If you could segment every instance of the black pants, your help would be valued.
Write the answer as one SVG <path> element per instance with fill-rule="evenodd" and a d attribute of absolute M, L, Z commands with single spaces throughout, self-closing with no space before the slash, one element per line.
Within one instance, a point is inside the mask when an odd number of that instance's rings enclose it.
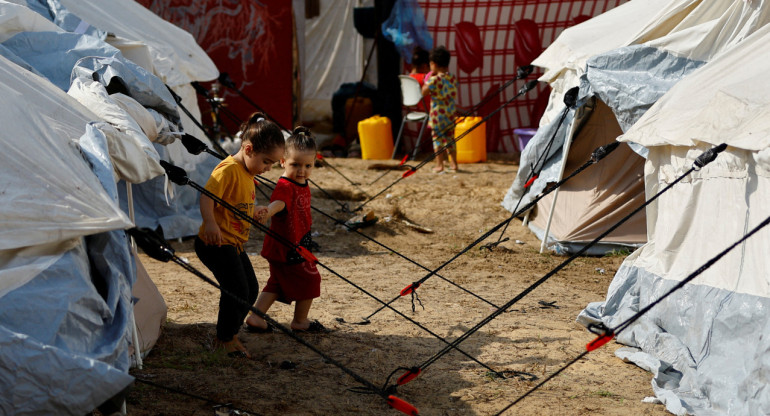
<path fill-rule="evenodd" d="M 253 305 L 258 295 L 258 282 L 250 260 L 245 252 L 239 252 L 237 248 L 231 245 L 214 246 L 206 244 L 197 236 L 194 245 L 196 253 L 205 266 L 211 270 L 222 289 L 220 297 L 218 318 L 216 327 L 217 337 L 223 341 L 229 341 L 237 334 L 249 310 L 249 306 Z M 242 302 L 225 293 L 225 291 L 240 297 Z"/>

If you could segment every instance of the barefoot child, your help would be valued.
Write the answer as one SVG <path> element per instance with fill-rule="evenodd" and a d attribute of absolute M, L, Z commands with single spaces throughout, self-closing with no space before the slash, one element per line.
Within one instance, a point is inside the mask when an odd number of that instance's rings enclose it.
<path fill-rule="evenodd" d="M 271 197 L 271 202 L 268 206 L 266 217 L 272 219 L 270 229 L 292 243 L 309 249 L 312 242 L 310 233 L 311 223 L 310 201 L 311 195 L 307 181 L 313 168 L 316 157 L 316 145 L 307 128 L 298 126 L 286 142 L 286 151 L 281 163 L 285 170 L 282 176 L 278 181 Z M 270 268 L 270 277 L 255 305 L 258 310 L 266 313 L 273 303 L 277 300 L 284 303 L 296 302 L 291 328 L 299 332 L 326 332 L 325 328 L 317 320 L 312 321 L 307 318 L 313 299 L 320 296 L 321 277 L 314 263 L 307 261 L 293 249 L 268 235 L 265 239 L 261 254 L 268 260 Z M 272 329 L 265 320 L 250 313 L 246 321 L 246 329 L 251 332 L 268 332 Z"/>
<path fill-rule="evenodd" d="M 236 336 L 249 310 L 249 306 L 256 300 L 258 293 L 258 282 L 252 265 L 243 247 L 249 236 L 250 224 L 205 195 L 201 195 L 200 206 L 203 222 L 194 243 L 196 253 L 205 266 L 211 270 L 222 289 L 243 296 L 244 304 L 224 294 L 220 294 L 219 309 L 216 328 L 217 343 L 232 357 L 251 357 Z M 223 160 L 213 171 L 205 187 L 209 191 L 246 214 L 258 219 L 265 215 L 266 207 L 255 207 L 255 189 L 254 176 L 263 173 L 282 157 L 284 152 L 284 138 L 277 125 L 266 119 L 263 113 L 255 113 L 241 126 L 242 142 L 239 152 Z"/>
<path fill-rule="evenodd" d="M 444 168 L 444 163 L 447 159 L 447 150 L 451 170 L 457 170 L 457 153 L 454 141 L 454 123 L 456 114 L 457 81 L 454 75 L 447 71 L 451 56 L 448 50 L 442 46 L 438 46 L 430 54 L 430 66 L 431 72 L 426 75 L 425 82 L 422 89 L 422 95 L 431 97 L 431 105 L 429 117 L 429 124 L 432 129 L 434 152 L 447 145 L 447 149 L 438 154 L 436 158 L 436 165 L 433 169 L 434 172 L 442 172 Z"/>

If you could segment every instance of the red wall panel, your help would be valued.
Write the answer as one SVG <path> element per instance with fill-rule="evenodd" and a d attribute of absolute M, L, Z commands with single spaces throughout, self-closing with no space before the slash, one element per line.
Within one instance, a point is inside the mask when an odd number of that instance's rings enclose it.
<path fill-rule="evenodd" d="M 292 50 L 293 40 L 293 22 L 291 2 L 283 0 L 139 0 L 137 1 L 163 18 L 190 32 L 216 64 L 220 72 L 226 72 L 243 93 L 283 126 L 291 129 L 293 120 L 293 97 L 294 63 Z M 230 89 L 223 88 L 226 106 L 242 121 L 257 109 Z M 211 124 L 208 102 L 200 101 L 204 124 Z M 237 132 L 237 126 L 229 117 L 221 116 L 230 133 Z M 211 83 L 202 83 L 209 88 Z"/>

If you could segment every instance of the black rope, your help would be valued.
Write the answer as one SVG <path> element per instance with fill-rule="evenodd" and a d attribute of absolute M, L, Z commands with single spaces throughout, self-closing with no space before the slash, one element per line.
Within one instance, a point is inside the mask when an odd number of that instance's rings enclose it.
<path fill-rule="evenodd" d="M 597 148 L 593 153 L 591 158 L 580 167 L 535 198 L 524 207 L 510 215 L 507 219 L 496 225 L 457 254 L 419 280 L 413 283 L 407 288 L 403 290 L 400 295 L 395 297 L 388 302 L 388 305 L 407 293 L 403 293 L 408 289 L 416 290 L 419 286 L 446 266 L 468 251 L 518 216 L 535 205 L 541 199 L 587 168 L 605 157 L 619 146 L 619 142 L 614 142 L 607 145 Z M 381 307 L 363 319 L 367 320 L 385 308 Z M 509 308 L 504 306 L 503 311 Z"/>
<path fill-rule="evenodd" d="M 453 119 L 452 123 L 442 130 L 439 136 L 444 137 L 448 131 L 456 126 L 461 118 L 469 116 L 476 113 L 480 108 L 505 90 L 505 89 L 516 81 L 527 78 L 534 71 L 534 66 L 529 65 L 518 66 L 515 76 L 504 83 L 495 91 L 485 97 L 479 102 L 472 107 L 462 112 Z M 408 152 L 400 164 L 402 164 L 410 158 Z M 377 181 L 388 172 L 387 171 L 368 185 L 371 185 Z"/>
<path fill-rule="evenodd" d="M 660 191 L 623 218 L 603 232 L 580 250 L 550 271 L 537 281 L 525 289 L 518 295 L 506 303 L 503 308 L 498 309 L 453 341 L 453 345 L 458 345 L 482 327 L 490 322 L 554 275 L 602 239 L 619 227 L 629 219 L 670 189 L 693 171 L 713 161 L 719 153 L 725 149 L 726 145 L 722 144 L 708 150 L 696 159 L 696 164 L 686 172 L 681 175 Z M 420 367 L 424 369 L 429 366 L 451 350 L 446 347 L 424 362 Z"/>
<path fill-rule="evenodd" d="M 372 242 L 393 253 L 415 265 L 427 271 L 432 270 L 368 235 L 363 233 L 356 228 L 351 226 L 345 222 L 311 205 L 311 209 L 323 215 L 336 223 L 345 227 L 350 231 L 353 231 Z M 185 135 L 182 139 L 183 144 L 191 154 L 198 154 L 207 149 L 205 145 L 201 141 L 190 135 Z M 436 276 L 482 301 L 496 308 L 499 306 L 489 301 L 443 276 L 436 274 Z M 273 181 L 260 175 L 256 176 L 260 183 L 271 189 L 277 184 Z M 257 189 L 269 200 L 270 198 L 258 185 Z M 216 157 L 223 158 L 215 153 L 207 151 Z"/>
<path fill-rule="evenodd" d="M 325 157 L 319 157 L 319 158 L 326 166 L 330 168 L 334 171 L 344 179 L 365 195 L 369 194 L 359 186 L 360 184 L 356 182 L 354 182 L 348 178 L 340 171 L 334 166 L 327 161 Z"/>
<path fill-rule="evenodd" d="M 589 353 L 605 344 L 625 330 L 634 322 L 650 311 L 654 307 L 675 292 L 681 289 L 687 284 L 705 271 L 727 254 L 770 223 L 770 216 L 737 241 L 709 260 L 688 276 L 654 301 L 614 328 L 606 328 L 603 324 L 595 325 L 590 330 L 595 333 L 599 332 L 599 337 L 587 345 L 587 349 L 565 365 L 501 410 L 495 415 L 500 415 L 504 412 L 512 407 L 546 383 Z"/>
<path fill-rule="evenodd" d="M 258 110 L 265 114 L 283 130 L 291 134 L 292 131 L 285 127 L 279 122 L 242 92 L 234 83 L 227 73 L 221 73 L 218 79 L 220 83 L 233 90 L 241 97 Z M 332 165 L 328 163 L 328 161 L 321 159 L 324 164 L 332 169 L 352 185 L 356 187 L 366 195 L 366 192 L 359 187 L 358 184 L 352 181 L 344 175 Z"/>
<path fill-rule="evenodd" d="M 160 162 L 166 171 L 167 175 L 171 181 L 179 185 L 189 185 L 221 205 L 224 208 L 232 212 L 237 216 L 247 222 L 253 225 L 266 234 L 274 238 L 280 243 L 295 250 L 305 259 L 313 262 L 378 302 L 384 305 L 405 319 L 447 345 L 451 345 L 451 343 L 418 322 L 399 311 L 337 272 L 324 264 L 303 247 L 295 244 L 275 231 L 266 226 L 215 195 L 200 185 L 189 179 L 189 178 L 184 170 L 165 161 Z M 469 354 L 458 348 L 453 348 L 491 372 L 499 375 L 503 378 L 502 373 L 498 372 Z"/>
<path fill-rule="evenodd" d="M 182 103 L 182 98 L 177 94 L 167 85 L 166 86 L 168 90 L 176 102 L 178 106 L 204 134 L 208 138 L 212 145 L 220 155 L 227 155 L 227 153 L 221 146 L 218 141 L 213 138 L 207 133 L 205 128 L 200 121 L 197 120 L 191 113 Z"/>
<path fill-rule="evenodd" d="M 576 101 L 577 94 L 579 91 L 579 87 L 574 87 L 566 92 L 564 101 L 566 106 L 561 115 L 559 121 L 555 130 L 548 142 L 545 149 L 538 157 L 534 164 L 531 168 L 524 185 L 522 194 L 511 212 L 516 212 L 520 204 L 531 188 L 534 180 L 538 178 L 547 161 L 548 155 L 558 133 L 570 109 L 574 108 Z M 489 243 L 481 247 L 490 250 L 508 239 L 502 239 L 510 223 L 509 221 L 502 230 L 496 242 Z M 566 165 L 566 157 L 563 161 Z"/>
<path fill-rule="evenodd" d="M 345 213 L 349 213 L 350 212 L 349 207 L 347 203 L 342 203 L 336 199 L 330 194 L 325 190 L 316 184 L 315 182 L 308 178 L 307 181 L 309 182 L 315 186 L 330 199 L 337 203 L 340 207 L 340 211 Z"/>
<path fill-rule="evenodd" d="M 381 396 L 390 404 L 393 397 L 368 380 L 361 376 L 338 361 L 332 358 L 295 333 L 290 329 L 279 323 L 263 312 L 259 310 L 247 301 L 236 294 L 224 289 L 213 280 L 199 271 L 185 260 L 176 255 L 166 242 L 152 230 L 133 228 L 127 231 L 135 240 L 145 253 L 157 260 L 165 262 L 172 261 L 218 289 L 225 295 L 248 307 L 250 311 L 265 320 L 276 328 L 323 358 L 327 362 L 335 366 L 364 386 L 372 392 Z M 249 216 L 236 209 L 232 213 L 242 213 L 241 217 L 251 218 Z M 224 205 L 229 209 L 234 208 L 230 204 Z M 188 184 L 195 184 L 191 180 Z M 219 203 L 225 202 L 218 199 Z M 280 241 L 285 244 L 286 240 Z"/>
<path fill-rule="evenodd" d="M 236 93 L 259 111 L 263 113 L 277 125 L 278 125 L 280 129 L 291 134 L 292 130 L 288 129 L 242 92 L 235 84 L 226 72 L 221 72 L 217 80 L 223 85 L 235 91 Z M 321 159 L 324 164 L 329 167 L 341 176 L 352 185 L 357 188 L 366 195 L 366 192 L 358 186 L 358 184 L 353 182 L 325 160 Z M 202 94 L 201 90 L 198 94 Z"/>
<path fill-rule="evenodd" d="M 259 416 L 260 414 L 252 411 L 234 407 L 231 403 L 224 403 L 208 398 L 186 392 L 182 390 L 167 386 L 134 376 L 136 381 L 153 387 L 189 397 L 203 401 L 209 404 L 215 404 L 214 408 L 230 408 L 231 410 L 241 412 L 240 414 Z"/>
<path fill-rule="evenodd" d="M 224 127 L 226 132 L 230 134 L 223 122 L 220 116 L 220 112 L 223 113 L 239 128 L 242 123 L 242 120 L 224 104 L 218 101 L 216 97 L 212 97 L 208 89 L 207 89 L 197 81 L 192 81 L 190 84 L 198 94 L 202 96 L 209 104 L 211 110 L 215 115 L 217 123 L 222 127 Z"/>
<path fill-rule="evenodd" d="M 224 160 L 226 156 L 210 151 L 205 144 L 193 136 L 188 134 L 184 134 L 181 139 L 183 145 L 189 153 L 196 155 L 205 151 L 221 160 Z M 310 181 L 310 183 L 343 208 L 340 209 L 344 212 L 350 212 L 347 203 L 343 203 L 336 199 L 325 190 L 313 181 Z M 257 188 L 269 201 L 270 198 L 261 189 Z"/>
<path fill-rule="evenodd" d="M 466 136 L 476 128 L 485 122 L 512 102 L 536 86 L 538 82 L 533 80 L 524 85 L 516 95 L 491 112 L 456 138 L 447 138 L 447 144 L 441 147 L 427 158 L 406 172 L 400 177 L 373 196 L 358 206 L 353 212 L 359 211 L 367 204 L 378 197 L 405 178 L 413 174 L 451 146 Z M 439 135 L 442 136 L 446 134 L 446 131 L 442 131 Z"/>

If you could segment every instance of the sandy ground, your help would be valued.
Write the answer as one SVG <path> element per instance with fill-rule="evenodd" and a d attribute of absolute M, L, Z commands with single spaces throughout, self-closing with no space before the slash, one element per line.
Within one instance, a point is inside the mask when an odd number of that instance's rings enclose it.
<path fill-rule="evenodd" d="M 144 369 L 131 371 L 135 376 L 214 401 L 208 402 L 138 383 L 128 396 L 128 412 L 133 415 L 212 415 L 215 403 L 227 403 L 255 415 L 397 415 L 380 396 L 351 391 L 362 384 L 285 334 L 239 334 L 253 356 L 251 360 L 229 358 L 213 348 L 219 291 L 175 264 L 155 261 L 142 254 L 141 259 L 169 306 L 168 321 L 156 346 L 146 359 Z M 579 258 L 458 346 L 481 364 L 458 352 L 451 352 L 431 363 L 418 378 L 398 388 L 395 394 L 413 405 L 424 415 L 494 415 L 533 386 L 585 350 L 585 344 L 595 338 L 574 320 L 587 303 L 603 300 L 609 283 L 624 257 Z M 461 165 L 461 173 L 433 174 L 428 165 L 367 204 L 380 221 L 360 231 L 428 268 L 436 268 L 510 215 L 499 205 L 517 170 L 515 162 L 499 159 L 485 163 Z M 394 301 L 393 307 L 437 335 L 451 342 L 484 318 L 504 304 L 567 258 L 538 252 L 540 242 L 517 219 L 505 234 L 511 239 L 492 251 L 473 248 L 443 269 L 424 283 L 418 292 L 423 308 L 418 305 L 413 313 L 409 296 Z M 311 315 L 332 330 L 329 334 L 303 336 L 305 340 L 371 383 L 381 387 L 395 370 L 388 386 L 408 368 L 425 363 L 447 344 L 387 308 L 372 317 L 369 325 L 355 325 L 382 304 L 322 267 L 322 296 L 314 302 Z M 509 415 L 667 415 L 662 405 L 642 403 L 642 399 L 652 395 L 649 373 L 612 355 L 620 345 L 613 342 L 591 353 L 505 413 Z M 315 240 L 321 248 L 317 255 L 321 263 L 380 299 L 391 300 L 404 287 L 426 275 L 426 271 L 314 211 Z M 370 168 L 378 162 L 355 159 L 327 159 L 345 176 L 357 182 L 372 196 L 399 177 L 400 172 L 391 172 L 373 185 L 367 185 L 384 172 Z M 356 208 L 364 199 L 364 194 L 326 166 L 313 171 L 313 180 L 336 198 Z M 263 234 L 255 229 L 247 247 L 262 287 L 267 279 L 267 262 L 259 256 Z M 313 205 L 341 220 L 350 218 L 336 202 L 314 188 Z M 171 242 L 178 255 L 188 258 L 194 267 L 211 276 L 194 254 L 191 239 Z M 277 321 L 289 325 L 293 307 L 277 303 L 269 312 Z M 424 234 L 402 223 L 401 217 L 434 231 Z M 276 168 L 264 175 L 275 180 L 283 170 Z M 446 279 L 478 295 L 482 301 L 446 281 Z M 495 378 L 488 368 L 506 374 L 507 378 Z M 523 371 L 538 378 L 521 377 Z"/>

